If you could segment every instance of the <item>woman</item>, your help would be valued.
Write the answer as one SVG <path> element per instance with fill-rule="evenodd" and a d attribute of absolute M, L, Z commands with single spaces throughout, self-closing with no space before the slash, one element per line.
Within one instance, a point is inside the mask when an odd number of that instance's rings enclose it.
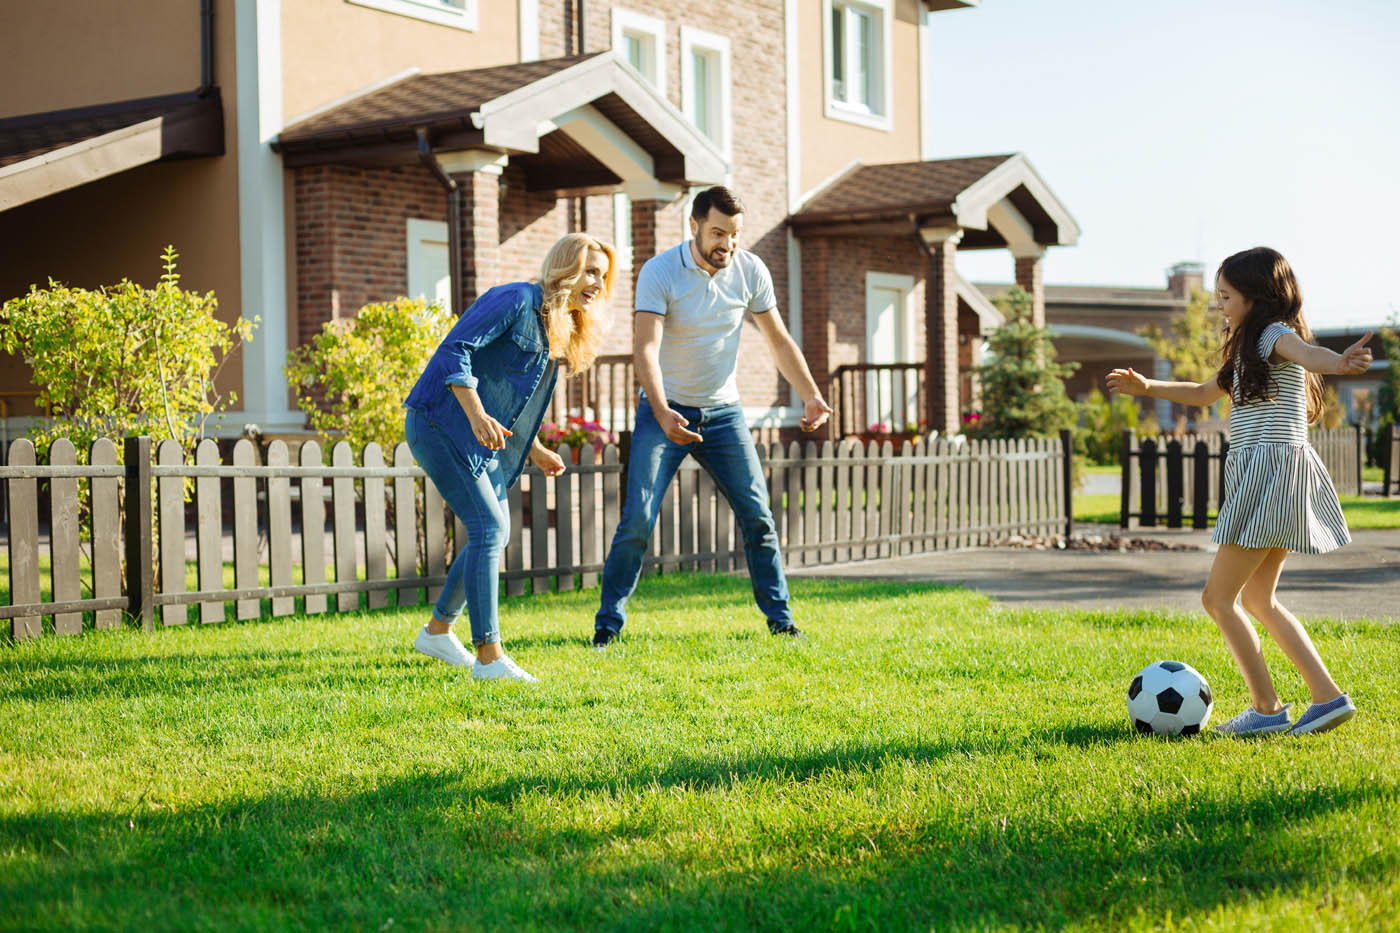
<path fill-rule="evenodd" d="M 563 360 L 571 376 L 584 372 L 594 361 L 603 331 L 602 312 L 614 284 L 615 266 L 613 247 L 577 232 L 561 238 L 545 256 L 541 282 L 519 282 L 492 287 L 467 309 L 436 351 L 406 401 L 406 439 L 415 458 L 467 530 L 467 542 L 454 559 L 431 618 L 415 639 L 416 650 L 454 665 L 473 665 L 473 678 L 535 682 L 502 649 L 497 619 L 499 559 L 510 530 L 506 490 L 517 481 L 527 457 L 548 476 L 557 476 L 566 469 L 560 457 L 537 442 L 538 431 L 555 388 L 558 363 Z M 475 661 L 451 629 L 466 606 L 475 650 Z"/>

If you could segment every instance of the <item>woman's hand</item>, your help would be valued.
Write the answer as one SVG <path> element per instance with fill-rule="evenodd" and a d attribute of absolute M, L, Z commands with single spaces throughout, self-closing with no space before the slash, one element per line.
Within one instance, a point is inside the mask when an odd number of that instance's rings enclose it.
<path fill-rule="evenodd" d="M 482 411 L 479 417 L 475 418 L 468 416 L 472 426 L 474 436 L 485 448 L 493 450 L 502 450 L 505 446 L 505 438 L 512 436 L 512 432 L 507 429 L 490 415 Z"/>
<path fill-rule="evenodd" d="M 1148 394 L 1148 380 L 1131 368 L 1119 368 L 1111 371 L 1106 378 L 1107 384 L 1110 391 L 1133 396 Z"/>
<path fill-rule="evenodd" d="M 476 440 L 489 450 L 500 450 L 505 448 L 505 439 L 513 434 L 493 417 L 486 412 L 475 389 L 453 384 L 452 390 L 468 419 Z"/>
<path fill-rule="evenodd" d="M 566 469 L 565 463 L 557 453 L 541 445 L 537 440 L 533 445 L 529 453 L 529 460 L 548 477 L 552 477 L 562 475 Z"/>

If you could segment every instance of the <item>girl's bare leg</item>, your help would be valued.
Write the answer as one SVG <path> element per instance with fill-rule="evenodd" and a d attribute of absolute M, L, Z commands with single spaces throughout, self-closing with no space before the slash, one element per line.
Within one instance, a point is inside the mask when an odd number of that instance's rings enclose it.
<path fill-rule="evenodd" d="M 1332 678 L 1306 631 L 1296 617 L 1276 600 L 1276 588 L 1287 553 L 1287 549 L 1275 548 L 1267 550 L 1267 555 L 1246 583 L 1241 594 L 1241 600 L 1245 609 L 1266 628 L 1284 653 L 1299 671 L 1309 689 L 1312 703 L 1325 703 L 1340 695 L 1341 691 Z"/>
<path fill-rule="evenodd" d="M 1283 709 L 1262 656 L 1258 635 L 1253 625 L 1236 605 L 1236 599 L 1269 553 L 1267 549 L 1249 549 L 1226 543 L 1217 552 L 1202 597 L 1203 607 L 1216 623 L 1246 683 L 1254 710 L 1265 715 L 1275 714 Z"/>

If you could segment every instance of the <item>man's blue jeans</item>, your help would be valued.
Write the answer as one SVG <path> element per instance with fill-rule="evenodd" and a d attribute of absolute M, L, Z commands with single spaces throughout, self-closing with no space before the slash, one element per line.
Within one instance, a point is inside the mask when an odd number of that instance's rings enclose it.
<path fill-rule="evenodd" d="M 433 611 L 439 620 L 452 625 L 466 606 L 474 645 L 500 642 L 498 611 L 500 558 L 509 535 L 510 523 L 504 477 L 498 457 L 493 457 L 478 476 L 473 477 L 462 445 L 453 441 L 428 415 L 408 408 L 405 424 L 406 440 L 412 454 L 467 531 L 467 541 L 455 557 Z"/>
<path fill-rule="evenodd" d="M 700 442 L 678 445 L 665 436 L 646 398 L 639 401 L 629 457 L 627 490 L 622 516 L 603 570 L 601 601 L 594 627 L 618 632 L 626 621 L 626 604 L 636 585 L 666 490 L 684 458 L 690 454 L 706 469 L 730 504 L 742 532 L 754 596 L 771 629 L 779 630 L 792 624 L 788 591 L 763 472 L 740 405 L 706 408 L 672 405 L 704 439 Z"/>

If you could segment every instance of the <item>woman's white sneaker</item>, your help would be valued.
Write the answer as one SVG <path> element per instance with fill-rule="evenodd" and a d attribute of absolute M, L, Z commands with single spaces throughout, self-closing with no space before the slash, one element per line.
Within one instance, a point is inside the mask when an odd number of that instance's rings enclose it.
<path fill-rule="evenodd" d="M 474 659 L 452 630 L 438 635 L 430 634 L 426 625 L 420 630 L 413 645 L 417 651 L 455 666 L 464 666 L 471 665 Z"/>
<path fill-rule="evenodd" d="M 484 664 L 479 660 L 474 661 L 472 678 L 479 680 L 506 680 L 525 683 L 537 683 L 537 678 L 522 669 L 508 656 L 503 654 L 500 658 L 488 664 Z"/>

